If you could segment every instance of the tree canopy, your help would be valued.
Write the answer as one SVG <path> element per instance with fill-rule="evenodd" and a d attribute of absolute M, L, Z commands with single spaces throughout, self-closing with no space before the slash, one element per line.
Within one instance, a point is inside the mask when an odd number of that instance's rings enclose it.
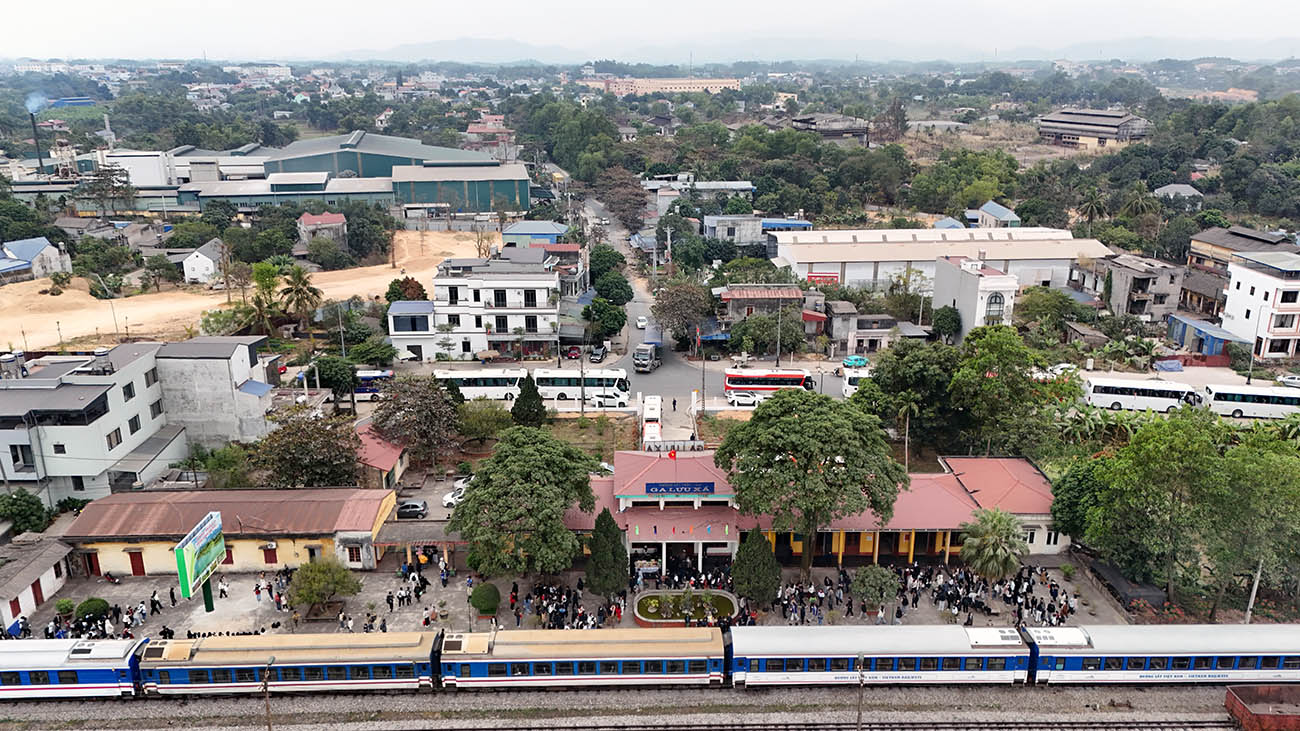
<path fill-rule="evenodd" d="M 433 465 L 440 454 L 449 449 L 453 436 L 460 426 L 457 408 L 439 382 L 431 376 L 426 377 L 400 376 L 383 388 L 382 398 L 373 415 L 373 426 L 381 436 L 406 447 L 429 465 Z"/>
<path fill-rule="evenodd" d="M 586 568 L 587 586 L 592 593 L 607 599 L 612 598 L 627 586 L 629 567 L 627 552 L 624 543 L 624 533 L 618 526 L 608 508 L 604 508 L 597 516 L 592 534 L 588 541 L 590 553 Z"/>
<path fill-rule="evenodd" d="M 265 472 L 265 480 L 269 487 L 300 487 L 353 486 L 357 484 L 357 455 L 361 445 L 350 416 L 318 417 L 304 407 L 297 407 L 271 417 L 278 426 L 256 444 L 255 464 Z"/>

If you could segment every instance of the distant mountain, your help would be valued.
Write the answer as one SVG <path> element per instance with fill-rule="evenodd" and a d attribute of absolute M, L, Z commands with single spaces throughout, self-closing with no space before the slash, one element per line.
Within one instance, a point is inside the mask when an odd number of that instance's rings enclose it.
<path fill-rule="evenodd" d="M 582 52 L 558 46 L 540 46 L 513 40 L 463 38 L 443 41 L 433 41 L 405 44 L 382 50 L 358 50 L 337 54 L 333 60 L 346 61 L 379 61 L 412 62 L 428 61 L 497 64 L 533 63 L 538 64 L 576 64 L 589 60 Z"/>

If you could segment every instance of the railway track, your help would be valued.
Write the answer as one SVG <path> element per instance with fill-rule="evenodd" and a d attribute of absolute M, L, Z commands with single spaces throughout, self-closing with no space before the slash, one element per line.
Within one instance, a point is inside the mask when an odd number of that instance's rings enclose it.
<path fill-rule="evenodd" d="M 587 731 L 715 731 L 1206 731 L 1229 731 L 1237 728 L 1227 717 L 1221 720 L 1208 719 L 1170 720 L 1128 719 L 1082 720 L 1047 719 L 1019 721 L 1003 720 L 869 721 L 865 719 L 860 725 L 852 721 L 747 722 L 731 723 L 721 719 L 707 723 L 612 724 L 549 726 L 485 726 L 479 725 L 462 727 L 476 731 L 516 731 L 522 728 L 581 728 Z M 454 729 L 459 727 L 439 726 L 444 729 Z"/>

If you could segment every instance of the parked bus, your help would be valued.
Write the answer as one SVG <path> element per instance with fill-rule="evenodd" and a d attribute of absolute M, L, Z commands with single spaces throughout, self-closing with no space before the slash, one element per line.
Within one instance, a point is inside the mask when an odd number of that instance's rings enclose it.
<path fill-rule="evenodd" d="M 725 369 L 724 374 L 724 392 L 728 393 L 740 391 L 753 393 L 762 398 L 770 397 L 776 391 L 787 388 L 803 388 L 807 390 L 814 390 L 816 384 L 809 371 L 802 369 L 778 369 L 772 370 L 743 368 L 745 369 Z"/>
<path fill-rule="evenodd" d="M 1239 418 L 1248 417 L 1255 418 L 1283 418 L 1300 410 L 1300 390 L 1284 387 L 1212 384 L 1204 387 L 1203 396 L 1205 404 L 1217 414 Z"/>
<path fill-rule="evenodd" d="M 642 417 L 642 443 L 662 441 L 662 395 L 648 395 L 643 398 Z"/>
<path fill-rule="evenodd" d="M 576 400 L 604 394 L 614 395 L 626 400 L 630 393 L 630 386 L 625 369 L 595 369 L 587 370 L 583 373 L 573 369 L 540 369 L 533 370 L 533 376 L 543 399 Z M 585 376 L 585 394 L 582 381 Z"/>
<path fill-rule="evenodd" d="M 1139 380 L 1096 378 L 1089 378 L 1085 380 L 1084 398 L 1090 405 L 1117 410 L 1149 410 L 1168 413 L 1186 403 L 1195 404 L 1200 400 L 1194 388 L 1177 382 L 1158 380 Z"/>
<path fill-rule="evenodd" d="M 520 392 L 520 383 L 527 374 L 527 370 L 520 368 L 512 369 L 488 369 L 461 371 L 435 370 L 433 374 L 439 381 L 455 384 L 466 399 L 482 398 L 512 400 L 518 397 Z"/>
<path fill-rule="evenodd" d="M 861 380 L 869 378 L 871 373 L 871 368 L 866 367 L 864 368 L 845 368 L 842 394 L 845 399 L 849 398 L 858 390 L 858 386 Z"/>
<path fill-rule="evenodd" d="M 366 400 L 375 401 L 380 398 L 380 394 L 386 385 L 392 381 L 394 374 L 393 370 L 357 370 L 356 374 L 359 382 L 355 389 L 357 400 Z M 297 380 L 301 382 L 309 378 L 312 369 L 305 369 L 298 373 Z M 332 394 L 326 398 L 326 402 L 334 400 Z"/>

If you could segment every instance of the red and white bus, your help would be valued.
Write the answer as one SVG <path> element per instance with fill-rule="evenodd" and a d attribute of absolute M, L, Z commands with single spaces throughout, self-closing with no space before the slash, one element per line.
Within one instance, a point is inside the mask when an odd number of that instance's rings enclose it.
<path fill-rule="evenodd" d="M 745 369 L 726 369 L 724 373 L 724 391 L 728 393 L 737 392 L 751 392 L 762 398 L 768 397 L 779 390 L 789 388 L 801 388 L 812 391 L 817 385 L 807 369 Z"/>

